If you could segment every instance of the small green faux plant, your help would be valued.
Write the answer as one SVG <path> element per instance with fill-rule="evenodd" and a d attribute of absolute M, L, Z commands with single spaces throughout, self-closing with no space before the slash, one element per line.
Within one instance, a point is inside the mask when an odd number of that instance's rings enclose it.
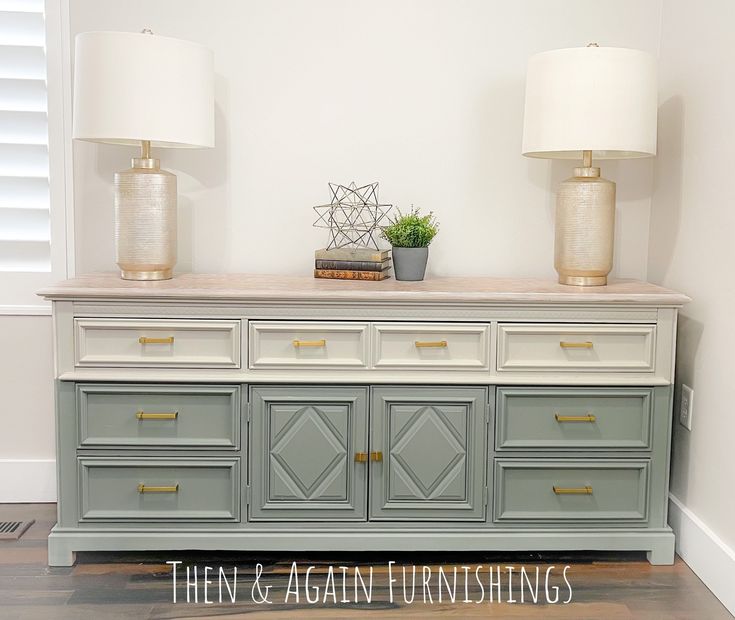
<path fill-rule="evenodd" d="M 432 212 L 424 216 L 420 215 L 417 208 L 412 207 L 410 213 L 403 215 L 399 210 L 398 215 L 389 225 L 382 228 L 381 236 L 386 239 L 395 247 L 414 248 L 427 247 L 438 232 L 438 224 Z"/>

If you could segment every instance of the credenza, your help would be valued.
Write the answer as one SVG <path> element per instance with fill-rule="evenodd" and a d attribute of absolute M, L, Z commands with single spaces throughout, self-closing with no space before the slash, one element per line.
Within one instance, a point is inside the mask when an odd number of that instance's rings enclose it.
<path fill-rule="evenodd" d="M 434 278 L 421 282 L 353 282 L 282 276 L 185 274 L 163 282 L 125 282 L 113 274 L 94 274 L 69 280 L 40 293 L 53 302 L 55 344 L 58 522 L 49 536 L 49 565 L 72 565 L 76 550 L 386 551 L 639 550 L 654 564 L 673 563 L 675 538 L 667 523 L 668 484 L 677 311 L 689 298 L 643 281 L 617 280 L 604 287 L 577 288 L 534 279 Z"/>

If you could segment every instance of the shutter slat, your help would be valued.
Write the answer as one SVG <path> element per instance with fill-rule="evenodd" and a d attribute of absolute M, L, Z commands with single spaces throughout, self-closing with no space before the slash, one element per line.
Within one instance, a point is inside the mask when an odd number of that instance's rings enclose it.
<path fill-rule="evenodd" d="M 11 111 L 38 112 L 47 112 L 47 94 L 45 81 L 41 80 L 21 79 L 0 79 L 0 110 Z"/>
<path fill-rule="evenodd" d="M 51 270 L 50 251 L 50 244 L 46 242 L 10 241 L 4 241 L 0 240 L 0 272 L 4 271 L 17 272 L 48 272 Z"/>
<path fill-rule="evenodd" d="M 48 177 L 48 152 L 47 147 L 36 145 L 12 145 L 0 144 L 0 176 L 7 177 Z"/>
<path fill-rule="evenodd" d="M 32 178 L 24 177 L 0 177 L 0 208 L 29 209 L 49 209 L 50 201 L 48 179 L 41 177 Z"/>
<path fill-rule="evenodd" d="M 0 11 L 12 11 L 44 14 L 44 0 L 0 0 Z"/>
<path fill-rule="evenodd" d="M 0 143 L 8 144 L 45 145 L 48 143 L 48 137 L 47 116 L 45 112 L 38 112 L 0 111 Z"/>
<path fill-rule="evenodd" d="M 0 212 L 0 241 L 50 241 L 50 215 L 48 210 L 8 208 L 2 208 Z"/>
<path fill-rule="evenodd" d="M 32 46 L 43 47 L 45 43 L 45 26 L 43 14 L 28 12 L 12 11 L 0 10 L 0 45 L 5 46 L 11 45 L 18 46 Z"/>
<path fill-rule="evenodd" d="M 21 46 L 0 46 L 0 78 L 25 79 L 45 80 L 46 74 L 46 61 L 43 47 Z"/>

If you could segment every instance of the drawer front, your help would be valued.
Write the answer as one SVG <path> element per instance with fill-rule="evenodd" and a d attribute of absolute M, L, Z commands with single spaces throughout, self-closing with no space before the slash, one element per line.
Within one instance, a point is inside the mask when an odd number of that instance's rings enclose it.
<path fill-rule="evenodd" d="M 654 372 L 655 325 L 559 325 L 499 324 L 498 329 L 498 371 L 617 372 Z"/>
<path fill-rule="evenodd" d="M 373 325 L 373 335 L 374 367 L 379 368 L 397 368 L 412 369 L 431 368 L 436 369 L 489 370 L 489 326 L 480 324 L 379 323 Z"/>
<path fill-rule="evenodd" d="M 240 521 L 239 477 L 239 459 L 167 459 L 79 458 L 80 521 Z"/>
<path fill-rule="evenodd" d="M 151 319 L 112 319 L 79 318 L 74 320 L 76 341 L 75 361 L 76 367 L 88 367 L 229 368 L 240 368 L 240 320 L 173 320 Z"/>
<path fill-rule="evenodd" d="M 500 450 L 513 449 L 624 449 L 649 450 L 651 446 L 652 392 L 651 388 L 497 388 L 496 448 Z"/>
<path fill-rule="evenodd" d="M 368 368 L 368 323 L 341 322 L 337 323 L 280 321 L 276 322 L 250 321 L 250 369 L 272 368 Z"/>
<path fill-rule="evenodd" d="M 647 498 L 649 462 L 645 460 L 594 460 L 585 461 L 496 459 L 494 500 L 495 512 L 495 521 L 544 521 L 566 524 L 570 521 L 646 522 L 647 518 Z"/>
<path fill-rule="evenodd" d="M 77 405 L 79 416 L 79 447 L 142 447 L 234 449 L 239 448 L 240 424 L 240 386 L 178 386 L 102 384 L 79 384 L 77 388 Z"/>

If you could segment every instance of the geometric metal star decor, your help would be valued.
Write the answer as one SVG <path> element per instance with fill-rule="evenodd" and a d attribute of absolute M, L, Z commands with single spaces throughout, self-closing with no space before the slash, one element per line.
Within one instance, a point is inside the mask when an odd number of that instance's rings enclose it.
<path fill-rule="evenodd" d="M 379 249 L 376 237 L 381 224 L 393 206 L 389 204 L 380 204 L 378 197 L 378 182 L 359 187 L 353 182 L 346 186 L 329 182 L 331 197 L 330 203 L 313 207 L 318 216 L 313 227 L 329 229 L 330 233 L 327 249 L 350 247 L 373 247 Z"/>

